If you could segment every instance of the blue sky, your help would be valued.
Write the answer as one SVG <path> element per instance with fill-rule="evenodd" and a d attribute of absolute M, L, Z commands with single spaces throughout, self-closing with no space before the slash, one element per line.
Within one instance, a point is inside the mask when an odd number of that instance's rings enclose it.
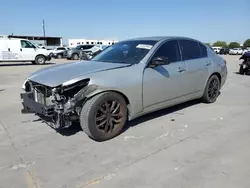
<path fill-rule="evenodd" d="M 67 39 L 72 38 L 101 39 L 123 39 L 140 36 L 165 35 L 185 36 L 190 37 L 206 42 L 212 42 L 219 40 L 244 42 L 248 38 L 250 38 L 250 20 L 249 16 L 250 8 L 250 0 L 148 0 L 73 0 L 60 0 L 62 1 L 50 0 L 37 1 L 31 0 L 8 0 L 1 0 L 0 23 L 0 34 L 40 35 L 43 35 L 42 26 L 42 19 L 45 19 L 46 29 L 46 35 L 51 36 L 62 36 L 67 44 Z"/>

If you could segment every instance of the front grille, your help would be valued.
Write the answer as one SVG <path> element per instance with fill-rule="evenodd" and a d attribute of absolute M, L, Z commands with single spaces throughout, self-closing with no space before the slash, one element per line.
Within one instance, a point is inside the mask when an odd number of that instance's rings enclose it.
<path fill-rule="evenodd" d="M 47 105 L 45 104 L 47 104 L 47 100 L 50 96 L 51 98 L 52 92 L 52 88 L 46 86 L 33 82 L 32 81 L 32 86 L 34 93 L 34 97 L 35 101 L 41 104 Z"/>

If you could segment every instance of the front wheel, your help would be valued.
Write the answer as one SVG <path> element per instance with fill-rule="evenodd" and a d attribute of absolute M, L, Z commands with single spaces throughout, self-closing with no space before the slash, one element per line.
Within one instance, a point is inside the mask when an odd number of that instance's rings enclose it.
<path fill-rule="evenodd" d="M 45 56 L 41 55 L 38 55 L 35 59 L 35 64 L 45 64 L 46 60 Z"/>
<path fill-rule="evenodd" d="M 120 134 L 127 120 L 127 106 L 125 101 L 123 97 L 117 93 L 111 92 L 106 92 L 97 95 L 86 101 L 82 108 L 80 116 L 80 124 L 84 132 L 90 137 L 97 141 L 105 141 L 110 139 Z"/>
<path fill-rule="evenodd" d="M 204 93 L 202 99 L 203 102 L 206 103 L 214 103 L 216 100 L 219 94 L 220 86 L 220 81 L 217 75 L 212 75 L 207 82 Z"/>

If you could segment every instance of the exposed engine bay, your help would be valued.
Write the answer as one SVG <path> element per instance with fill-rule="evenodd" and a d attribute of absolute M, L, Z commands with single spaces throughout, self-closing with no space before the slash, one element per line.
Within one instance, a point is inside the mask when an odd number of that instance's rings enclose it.
<path fill-rule="evenodd" d="M 50 126 L 56 129 L 69 127 L 73 121 L 78 121 L 80 112 L 85 99 L 86 94 L 90 92 L 96 90 L 94 86 L 87 88 L 86 87 L 91 79 L 85 79 L 68 86 L 49 87 L 32 81 L 26 81 L 25 86 L 25 93 L 21 93 L 21 97 L 23 100 L 22 104 L 24 108 L 23 107 L 22 113 L 34 113 L 42 118 L 46 119 Z"/>

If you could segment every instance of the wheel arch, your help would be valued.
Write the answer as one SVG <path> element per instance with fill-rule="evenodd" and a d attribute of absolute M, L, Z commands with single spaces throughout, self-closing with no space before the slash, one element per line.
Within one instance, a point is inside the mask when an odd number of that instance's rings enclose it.
<path fill-rule="evenodd" d="M 208 79 L 209 81 L 209 78 L 213 76 L 214 75 L 216 75 L 219 79 L 221 85 L 221 78 L 222 80 L 221 75 L 219 72 L 215 72 L 213 73 L 212 73 Z"/>
<path fill-rule="evenodd" d="M 118 94 L 122 96 L 124 99 L 126 103 L 128 111 L 128 115 L 129 115 L 131 111 L 131 107 L 129 98 L 122 92 L 114 89 L 108 89 L 102 90 L 96 89 L 98 90 L 95 90 L 92 92 L 86 95 L 85 98 L 88 100 L 93 97 L 102 93 L 109 92 L 113 92 Z"/>
<path fill-rule="evenodd" d="M 43 56 L 45 59 L 46 61 L 46 56 L 43 54 L 37 54 L 35 58 L 35 59 L 39 56 Z"/>
<path fill-rule="evenodd" d="M 91 98 L 101 93 L 108 92 L 112 92 L 117 93 L 123 97 L 127 105 L 130 105 L 130 102 L 128 98 L 125 94 L 120 91 L 112 89 L 109 89 L 105 90 L 97 90 L 91 93 L 86 96 L 87 99 Z"/>

